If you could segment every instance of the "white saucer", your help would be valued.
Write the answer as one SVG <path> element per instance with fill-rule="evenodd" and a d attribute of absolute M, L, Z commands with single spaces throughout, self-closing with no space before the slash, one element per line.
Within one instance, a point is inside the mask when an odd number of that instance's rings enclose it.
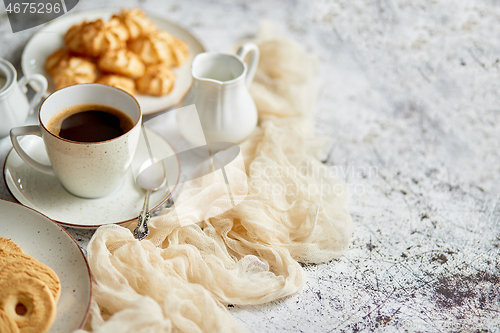
<path fill-rule="evenodd" d="M 62 16 L 52 21 L 45 25 L 33 35 L 24 48 L 21 61 L 22 68 L 24 75 L 41 74 L 47 77 L 49 84 L 47 95 L 54 91 L 54 86 L 52 81 L 45 71 L 44 66 L 45 61 L 48 56 L 58 49 L 64 46 L 64 41 L 63 36 L 70 27 L 85 20 L 90 21 L 100 19 L 109 20 L 113 14 L 120 12 L 119 8 L 101 8 L 73 13 Z M 159 29 L 166 31 L 186 42 L 189 46 L 189 59 L 180 67 L 174 68 L 177 78 L 172 91 L 165 96 L 157 97 L 138 94 L 135 96 L 141 107 L 143 114 L 146 115 L 157 113 L 178 105 L 190 88 L 192 83 L 191 68 L 191 63 L 196 55 L 205 51 L 199 40 L 188 31 L 178 25 L 152 13 L 146 13 L 149 19 L 154 22 Z M 36 91 L 37 89 L 36 81 L 31 84 Z"/>
<path fill-rule="evenodd" d="M 147 149 L 144 145 L 144 138 L 141 134 L 141 139 L 131 168 L 122 185 L 113 193 L 105 197 L 96 199 L 87 199 L 74 196 L 65 190 L 56 177 L 41 173 L 26 164 L 12 148 L 5 161 L 3 172 L 6 185 L 11 194 L 22 204 L 36 210 L 57 222 L 64 225 L 77 228 L 96 228 L 102 225 L 115 223 L 119 224 L 128 222 L 137 218 L 144 202 L 145 191 L 136 185 L 134 174 L 137 175 L 140 167 L 148 157 Z M 149 207 L 151 212 L 163 204 L 171 195 L 178 183 L 180 172 L 180 166 L 178 162 L 166 165 L 169 184 L 151 194 Z M 20 144 L 29 155 L 43 163 L 49 164 L 43 141 L 37 136 L 25 136 L 20 139 Z M 147 137 L 154 156 L 161 156 L 159 159 L 176 154 L 174 150 L 164 138 L 155 132 L 146 128 Z"/>
<path fill-rule="evenodd" d="M 79 246 L 66 230 L 38 212 L 18 204 L 4 200 L 0 200 L 0 224 L 1 236 L 12 239 L 27 254 L 53 269 L 60 279 L 61 285 L 61 295 L 57 307 L 57 313 L 55 321 L 49 333 L 59 332 L 70 332 L 83 327 L 89 311 L 92 291 L 90 270 L 86 260 Z"/>

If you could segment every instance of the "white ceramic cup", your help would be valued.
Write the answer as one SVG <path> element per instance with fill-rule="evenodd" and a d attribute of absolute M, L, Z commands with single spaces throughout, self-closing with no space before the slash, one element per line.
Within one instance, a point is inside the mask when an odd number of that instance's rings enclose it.
<path fill-rule="evenodd" d="M 37 106 L 47 89 L 47 81 L 44 76 L 37 74 L 26 76 L 17 81 L 17 74 L 15 69 L 11 63 L 1 58 L 0 59 L 0 138 L 7 136 L 12 127 L 19 126 L 25 122 L 30 112 Z M 26 84 L 33 82 L 40 88 L 33 98 L 29 102 L 26 96 L 27 91 Z"/>
<path fill-rule="evenodd" d="M 26 163 L 43 173 L 55 175 L 69 192 L 75 195 L 86 198 L 96 198 L 108 195 L 117 189 L 122 183 L 134 156 L 140 135 L 142 114 L 136 98 L 121 90 L 110 86 L 98 84 L 82 84 L 67 87 L 57 91 L 50 95 L 42 104 L 39 111 L 39 125 L 13 128 L 10 133 L 11 140 L 15 150 Z M 48 130 L 47 124 L 54 115 L 68 108 L 84 104 L 95 104 L 111 107 L 121 111 L 130 117 L 134 124 L 133 128 L 119 137 L 110 140 L 93 143 L 71 141 L 58 136 Z M 25 135 L 37 135 L 43 139 L 51 165 L 47 165 L 37 162 L 27 154 L 19 144 L 17 137 Z"/>

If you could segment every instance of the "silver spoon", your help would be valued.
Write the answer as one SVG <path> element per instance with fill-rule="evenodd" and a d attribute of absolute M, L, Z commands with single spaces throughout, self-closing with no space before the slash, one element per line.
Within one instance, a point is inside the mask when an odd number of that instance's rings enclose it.
<path fill-rule="evenodd" d="M 167 180 L 166 176 L 166 172 L 163 161 L 161 161 L 151 164 L 151 161 L 146 161 L 149 165 L 140 172 L 136 180 L 136 184 L 140 187 L 146 190 L 146 193 L 143 207 L 138 219 L 138 226 L 134 229 L 133 234 L 136 239 L 141 240 L 145 238 L 149 234 L 148 223 L 150 217 L 149 208 L 149 200 L 151 192 L 155 191 L 164 186 Z"/>

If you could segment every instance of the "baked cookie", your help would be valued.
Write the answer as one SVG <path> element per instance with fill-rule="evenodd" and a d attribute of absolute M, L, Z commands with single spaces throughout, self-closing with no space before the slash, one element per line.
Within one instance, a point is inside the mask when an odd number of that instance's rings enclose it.
<path fill-rule="evenodd" d="M 132 39 L 138 38 L 139 36 L 146 35 L 150 33 L 156 29 L 155 24 L 148 19 L 143 11 L 139 9 L 132 9 L 128 10 L 124 9 L 118 14 L 113 15 L 113 18 L 117 19 L 124 25 L 127 30 L 129 34 L 129 38 Z"/>
<path fill-rule="evenodd" d="M 96 82 L 97 83 L 108 85 L 121 89 L 127 92 L 132 95 L 136 94 L 135 87 L 135 83 L 133 79 L 123 76 L 110 74 L 112 75 L 105 75 L 100 77 Z"/>
<path fill-rule="evenodd" d="M 137 90 L 141 93 L 156 96 L 162 96 L 169 93 L 172 90 L 176 77 L 175 73 L 165 64 L 159 64 L 153 65 L 147 67 L 145 74 L 136 81 Z"/>
<path fill-rule="evenodd" d="M 109 21 L 105 22 L 104 26 L 107 31 L 112 33 L 113 34 L 120 40 L 124 42 L 126 42 L 131 38 L 127 28 L 119 19 L 115 18 L 111 18 Z"/>
<path fill-rule="evenodd" d="M 85 56 L 96 57 L 108 51 L 123 48 L 129 37 L 128 31 L 121 23 L 118 19 L 113 19 L 107 22 L 103 22 L 100 18 L 98 20 L 90 22 L 85 21 L 81 24 L 72 26 L 66 33 L 64 37 L 65 43 L 69 50 Z"/>
<path fill-rule="evenodd" d="M 96 72 L 96 68 L 95 64 L 88 60 L 84 58 L 78 57 L 71 57 L 68 61 L 61 63 L 61 65 L 53 71 L 51 75 L 54 82 L 56 86 L 56 89 L 60 89 L 69 86 L 77 84 L 90 83 L 94 83 L 97 77 Z"/>
<path fill-rule="evenodd" d="M 187 43 L 181 40 L 174 37 L 170 45 L 172 54 L 172 67 L 176 67 L 180 66 L 188 59 L 189 53 L 189 48 Z"/>
<path fill-rule="evenodd" d="M 65 67 L 71 57 L 71 53 L 66 49 L 59 49 L 56 51 L 47 58 L 45 62 L 45 70 L 48 74 L 52 75 L 54 73 L 61 67 Z"/>
<path fill-rule="evenodd" d="M 89 23 L 84 21 L 77 25 L 71 26 L 65 34 L 64 37 L 65 44 L 68 49 L 79 54 L 86 54 L 86 49 L 83 40 L 83 31 L 84 27 Z"/>
<path fill-rule="evenodd" d="M 57 89 L 76 84 L 96 82 L 113 86 L 134 94 L 136 89 L 140 90 L 142 94 L 151 94 L 155 96 L 161 96 L 172 90 L 176 75 L 167 68 L 181 66 L 189 57 L 189 48 L 187 43 L 156 27 L 154 23 L 148 19 L 145 13 L 139 9 L 123 9 L 108 21 L 100 19 L 90 22 L 86 21 L 70 27 L 64 36 L 66 49 L 59 49 L 47 58 L 45 64 L 45 70 L 52 78 Z M 146 74 L 146 66 L 162 64 L 157 74 L 150 71 Z M 139 83 L 142 88 L 136 88 Z"/>
<path fill-rule="evenodd" d="M 166 32 L 157 30 L 147 35 L 142 36 L 129 42 L 129 48 L 140 57 L 143 62 L 147 65 L 162 63 L 164 63 L 171 67 L 174 62 L 171 46 L 174 42 L 173 36 Z"/>
<path fill-rule="evenodd" d="M 24 276 L 12 275 L 7 279 L 1 280 L 0 287 L 0 309 L 18 325 L 20 333 L 43 333 L 48 331 L 51 327 L 56 317 L 57 310 L 55 302 L 47 286 L 41 281 L 35 278 Z"/>
<path fill-rule="evenodd" d="M 144 74 L 145 70 L 145 66 L 144 64 L 137 55 L 130 51 L 125 49 L 116 50 L 107 52 L 99 59 L 98 64 L 99 69 L 105 72 L 110 72 L 114 74 L 118 74 L 129 77 L 135 79 L 140 77 Z"/>
<path fill-rule="evenodd" d="M 15 321 L 9 316 L 8 316 L 6 312 L 0 309 L 0 332 L 5 333 L 18 333 L 20 332 L 18 327 Z"/>
<path fill-rule="evenodd" d="M 10 252 L 6 258 L 8 261 L 7 263 L 0 272 L 0 282 L 11 280 L 13 275 L 35 278 L 39 280 L 48 287 L 54 301 L 57 303 L 61 293 L 61 286 L 59 278 L 55 272 L 49 267 L 41 263 L 33 257 L 23 253 L 16 253 Z"/>
<path fill-rule="evenodd" d="M 0 255 L 2 255 L 4 253 L 14 252 L 17 253 L 24 253 L 24 251 L 14 242 L 10 239 L 2 237 L 0 237 Z"/>

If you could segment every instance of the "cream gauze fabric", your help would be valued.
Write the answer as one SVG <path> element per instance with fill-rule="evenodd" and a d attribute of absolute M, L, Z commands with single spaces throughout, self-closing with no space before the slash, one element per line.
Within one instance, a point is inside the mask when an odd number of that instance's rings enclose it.
<path fill-rule="evenodd" d="M 328 140 L 313 136 L 309 114 L 314 96 L 313 77 L 317 69 L 314 59 L 303 51 L 299 45 L 287 38 L 274 38 L 264 26 L 255 41 L 261 52 L 259 67 L 251 91 L 259 112 L 259 127 L 240 145 L 248 181 L 248 193 L 242 202 L 230 209 L 224 186 L 195 182 L 185 184 L 173 207 L 165 209 L 150 221 L 150 234 L 146 240 L 136 241 L 131 233 L 137 222 L 131 223 L 129 229 L 115 225 L 101 226 L 96 232 L 88 245 L 88 260 L 93 278 L 93 295 L 90 318 L 85 329 L 96 332 L 239 332 L 243 331 L 227 309 L 227 304 L 249 305 L 262 304 L 296 293 L 305 284 L 305 275 L 299 263 L 323 263 L 339 257 L 348 247 L 352 233 L 352 220 L 345 206 L 347 194 L 343 186 L 318 159 L 330 145 Z M 196 210 L 201 204 L 210 211 L 209 217 L 192 224 L 179 216 Z M 242 176 L 241 172 L 228 172 L 229 181 Z"/>

